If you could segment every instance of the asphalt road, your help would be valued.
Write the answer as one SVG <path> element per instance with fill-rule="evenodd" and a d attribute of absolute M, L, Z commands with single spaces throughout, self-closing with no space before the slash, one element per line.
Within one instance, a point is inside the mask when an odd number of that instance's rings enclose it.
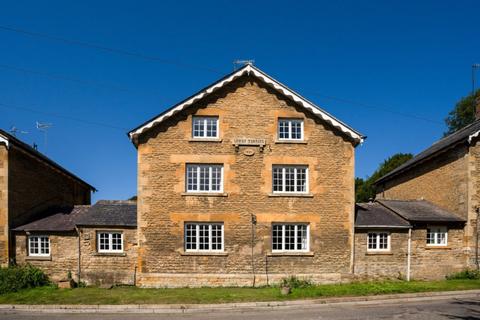
<path fill-rule="evenodd" d="M 0 320 L 24 320 L 28 319 L 43 320 L 58 320 L 62 319 L 83 320 L 93 320 L 97 319 L 108 320 L 123 320 L 130 319 L 139 320 L 162 319 L 206 319 L 210 320 L 223 319 L 275 320 L 332 319 L 423 319 L 463 319 L 467 320 L 480 319 L 480 298 L 464 298 L 456 299 L 399 303 L 384 303 L 373 305 L 321 305 L 305 307 L 292 307 L 272 310 L 226 311 L 217 311 L 212 313 L 166 314 L 65 314 L 55 313 L 51 314 L 41 313 L 0 313 Z"/>

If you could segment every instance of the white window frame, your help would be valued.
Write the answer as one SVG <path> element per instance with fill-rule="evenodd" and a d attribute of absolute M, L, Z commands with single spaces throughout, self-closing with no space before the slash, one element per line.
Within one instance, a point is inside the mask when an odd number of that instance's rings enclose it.
<path fill-rule="evenodd" d="M 50 237 L 47 235 L 28 235 L 27 242 L 28 240 L 28 256 L 37 257 L 47 257 L 51 256 L 51 248 Z M 47 238 L 48 250 L 48 254 L 44 253 L 41 253 L 42 249 L 41 247 L 42 243 L 41 238 Z M 32 247 L 31 243 L 34 238 L 36 238 L 37 245 L 38 249 L 38 253 L 36 253 L 32 252 L 33 245 Z"/>
<path fill-rule="evenodd" d="M 187 193 L 223 193 L 224 175 L 224 168 L 223 164 L 193 164 L 187 163 L 185 169 L 185 189 Z M 200 190 L 200 176 L 201 168 L 205 168 L 209 168 L 208 173 L 208 190 Z M 220 186 L 219 190 L 212 190 L 213 172 L 212 167 L 220 167 Z M 196 180 L 198 184 L 194 185 L 195 189 L 189 190 L 188 176 L 189 168 L 191 167 L 196 167 Z"/>
<path fill-rule="evenodd" d="M 219 137 L 219 117 L 217 116 L 192 116 L 192 138 L 195 139 L 218 139 Z M 210 119 L 214 119 L 217 121 L 215 122 L 216 128 L 216 136 L 207 136 L 207 120 L 212 120 Z M 196 120 L 198 120 L 202 121 L 203 135 L 195 135 L 195 128 L 194 130 Z"/>
<path fill-rule="evenodd" d="M 377 252 L 386 252 L 391 250 L 391 236 L 390 232 L 381 230 L 376 230 L 378 231 L 368 231 L 367 234 L 367 251 L 372 252 L 372 251 Z M 387 248 L 380 248 L 380 234 L 387 234 Z M 369 248 L 369 239 L 371 234 L 375 234 L 375 248 Z"/>
<path fill-rule="evenodd" d="M 303 252 L 310 252 L 310 225 L 307 223 L 272 223 L 271 236 L 271 247 L 272 253 L 282 253 Z M 286 249 L 285 246 L 286 241 L 285 240 L 286 233 L 285 232 L 285 226 L 295 226 L 294 231 L 294 249 Z M 298 226 L 306 226 L 306 249 L 297 249 L 298 239 Z M 282 228 L 281 249 L 273 249 L 274 241 L 273 232 L 274 230 L 274 226 L 281 226 Z"/>
<path fill-rule="evenodd" d="M 275 194 L 305 194 L 309 193 L 309 169 L 308 165 L 272 165 L 272 192 Z M 294 191 L 286 191 L 286 168 L 294 168 Z M 297 191 L 297 169 L 305 169 L 305 191 Z M 275 190 L 275 186 L 274 171 L 275 168 L 282 168 L 282 181 L 281 190 Z"/>
<path fill-rule="evenodd" d="M 303 119 L 291 118 L 279 118 L 277 122 L 277 137 L 279 141 L 303 141 L 304 139 L 304 121 Z M 293 138 L 292 123 L 296 122 L 294 123 L 300 123 L 301 129 L 300 138 Z M 287 133 L 288 137 L 284 137 L 283 139 L 280 135 L 280 123 L 283 122 L 287 122 L 288 124 L 288 129 Z"/>
<path fill-rule="evenodd" d="M 184 248 L 185 252 L 224 252 L 225 248 L 224 235 L 224 222 L 185 222 L 184 227 Z M 212 225 L 221 226 L 221 249 L 212 249 L 213 242 L 212 241 Z M 195 226 L 195 249 L 187 249 L 187 225 L 191 225 Z M 208 249 L 200 249 L 200 226 L 208 226 Z"/>
<path fill-rule="evenodd" d="M 448 228 L 445 226 L 438 226 L 432 225 L 434 226 L 427 226 L 426 235 L 426 245 L 429 247 L 444 247 L 448 245 Z M 428 243 L 428 238 L 429 230 L 434 230 L 430 233 L 434 233 L 433 234 L 434 243 Z M 441 234 L 442 232 L 445 236 L 445 243 L 440 243 L 438 242 L 439 238 L 439 234 Z"/>
<path fill-rule="evenodd" d="M 119 231 L 109 231 L 104 230 L 100 231 L 97 231 L 97 252 L 102 253 L 123 253 L 124 251 L 124 236 L 123 232 Z M 101 234 L 107 234 L 108 236 L 108 249 L 101 249 L 100 246 L 100 240 Z M 113 249 L 113 234 L 120 234 L 121 245 L 121 249 Z"/>

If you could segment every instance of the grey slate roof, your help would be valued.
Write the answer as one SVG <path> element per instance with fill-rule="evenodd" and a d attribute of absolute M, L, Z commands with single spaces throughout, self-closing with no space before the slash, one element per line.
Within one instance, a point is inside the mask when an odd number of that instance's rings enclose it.
<path fill-rule="evenodd" d="M 368 227 L 373 228 L 409 228 L 411 227 L 410 223 L 395 213 L 380 204 L 376 202 L 369 203 L 357 203 L 355 211 L 355 228 L 364 228 Z"/>
<path fill-rule="evenodd" d="M 480 120 L 476 120 L 475 122 L 440 140 L 436 142 L 428 148 L 421 152 L 411 159 L 382 177 L 375 181 L 375 184 L 378 184 L 387 180 L 400 173 L 405 171 L 419 163 L 457 144 L 462 143 L 468 144 L 469 136 L 475 133 L 480 130 Z"/>
<path fill-rule="evenodd" d="M 12 230 L 17 231 L 57 231 L 55 232 L 64 231 L 71 231 L 75 230 L 76 221 L 87 213 L 90 207 L 89 205 L 83 205 L 67 208 L 61 208 L 54 210 L 52 214 L 14 229 Z"/>
<path fill-rule="evenodd" d="M 86 214 L 81 217 L 77 222 L 77 225 L 90 226 L 110 226 L 137 227 L 137 206 L 136 202 L 132 201 L 108 200 L 101 200 L 91 207 Z"/>
<path fill-rule="evenodd" d="M 411 222 L 465 222 L 464 219 L 427 201 L 423 200 L 377 200 L 377 202 L 387 207 L 405 219 Z"/>

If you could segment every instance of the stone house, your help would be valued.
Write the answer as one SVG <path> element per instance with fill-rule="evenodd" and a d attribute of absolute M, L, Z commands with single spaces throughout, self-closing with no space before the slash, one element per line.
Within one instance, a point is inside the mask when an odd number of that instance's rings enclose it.
<path fill-rule="evenodd" d="M 21 225 L 49 214 L 51 210 L 55 210 L 59 207 L 90 204 L 91 191 L 96 191 L 93 187 L 28 145 L 4 131 L 0 129 L 0 267 L 8 264 L 10 259 L 14 259 L 15 245 L 11 230 Z"/>
<path fill-rule="evenodd" d="M 138 151 L 138 201 L 100 201 L 92 206 L 84 202 L 71 202 L 56 206 L 11 228 L 15 245 L 14 256 L 18 264 L 29 263 L 41 267 L 57 282 L 71 273 L 76 280 L 92 284 L 130 284 L 147 287 L 224 286 L 246 286 L 272 284 L 291 274 L 324 283 L 379 278 L 434 279 L 471 266 L 477 198 L 477 138 L 480 133 L 480 121 L 442 140 L 377 182 L 380 191 L 375 202 L 354 205 L 354 182 L 355 148 L 366 138 L 359 133 L 252 65 L 246 65 L 198 92 L 128 133 Z"/>
<path fill-rule="evenodd" d="M 421 152 L 412 159 L 383 177 L 376 181 L 377 193 L 377 199 L 384 203 L 388 200 L 425 200 L 456 215 L 466 223 L 461 230 L 454 229 L 462 234 L 454 238 L 451 234 L 453 230 L 442 221 L 429 221 L 427 227 L 441 232 L 448 236 L 448 243 L 445 248 L 441 246 L 432 248 L 431 252 L 440 255 L 443 250 L 449 250 L 451 245 L 462 246 L 462 255 L 457 255 L 458 261 L 465 267 L 473 268 L 478 266 L 478 244 L 477 229 L 480 194 L 480 120 L 476 120 L 474 123 L 436 142 L 432 146 Z M 458 239 L 458 243 L 452 243 L 454 239 Z M 451 255 L 444 252 L 443 256 Z"/>
<path fill-rule="evenodd" d="M 292 274 L 307 277 L 319 282 L 334 282 L 343 281 L 351 277 L 353 266 L 354 182 L 354 149 L 365 138 L 359 133 L 252 65 L 247 65 L 216 82 L 131 131 L 129 135 L 138 152 L 138 284 L 142 286 L 190 286 L 266 284 Z"/>

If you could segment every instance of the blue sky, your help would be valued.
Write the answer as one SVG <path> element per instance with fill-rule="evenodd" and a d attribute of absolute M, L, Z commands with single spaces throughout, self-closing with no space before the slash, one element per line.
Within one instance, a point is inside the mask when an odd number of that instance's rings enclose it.
<path fill-rule="evenodd" d="M 476 1 L 303 1 L 292 1 L 207 1 L 203 2 L 183 1 L 18 1 L 2 2 L 0 13 L 0 127 L 7 130 L 13 125 L 30 133 L 18 135 L 23 141 L 38 144 L 41 151 L 45 151 L 42 133 L 35 129 L 35 121 L 54 123 L 48 134 L 47 155 L 98 188 L 94 199 L 125 199 L 136 193 L 136 152 L 126 135 L 127 131 L 232 70 L 234 59 L 254 59 L 258 67 L 302 94 L 332 114 L 368 136 L 364 145 L 357 148 L 356 175 L 362 177 L 371 174 L 381 161 L 397 152 L 418 152 L 440 138 L 445 129 L 443 120 L 456 101 L 471 91 L 471 64 L 480 62 L 480 29 L 478 22 L 480 2 Z M 58 37 L 158 58 L 153 60 L 52 39 Z M 9 27 L 49 35 L 53 38 L 29 35 L 5 30 L 1 27 Z"/>

